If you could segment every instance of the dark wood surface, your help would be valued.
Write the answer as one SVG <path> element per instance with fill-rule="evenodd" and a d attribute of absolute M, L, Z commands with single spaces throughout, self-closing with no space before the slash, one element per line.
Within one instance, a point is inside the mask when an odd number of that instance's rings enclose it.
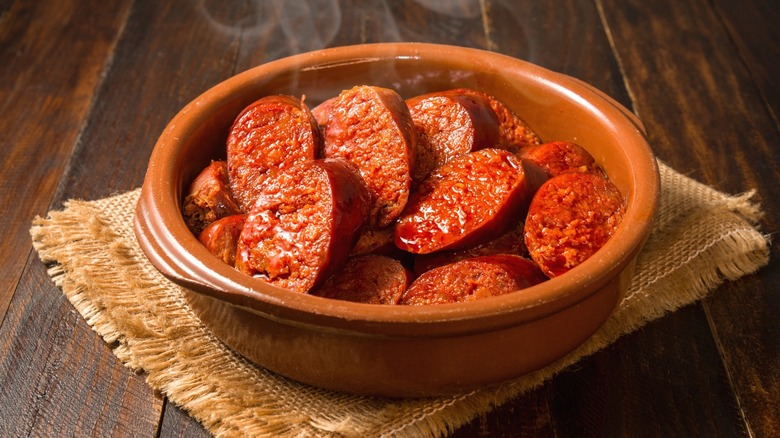
<path fill-rule="evenodd" d="M 780 86 L 780 4 L 775 0 L 730 1 L 726 0 L 561 0 L 516 2 L 511 0 L 413 1 L 194 1 L 0 0 L 0 145 L 2 152 L 0 211 L 0 436 L 208 436 L 207 431 L 120 363 L 53 284 L 32 248 L 28 231 L 33 217 L 59 207 L 70 198 L 95 199 L 139 187 L 151 149 L 168 120 L 187 102 L 217 82 L 260 63 L 299 52 L 346 44 L 389 41 L 419 41 L 464 45 L 504 53 L 580 78 L 599 88 L 639 114 L 656 154 L 676 169 L 722 191 L 737 193 L 756 188 L 766 213 L 761 230 L 774 235 L 780 230 Z M 657 320 L 571 368 L 538 389 L 513 400 L 453 432 L 454 436 L 667 436 L 780 437 L 780 258 L 775 244 L 769 265 L 758 273 L 723 285 L 702 301 Z"/>

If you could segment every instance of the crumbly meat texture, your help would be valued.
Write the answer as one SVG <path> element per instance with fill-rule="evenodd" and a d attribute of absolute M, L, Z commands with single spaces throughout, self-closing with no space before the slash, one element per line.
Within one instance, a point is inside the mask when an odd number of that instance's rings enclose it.
<path fill-rule="evenodd" d="M 583 173 L 567 173 L 552 178 L 540 187 L 533 199 L 526 219 L 524 235 L 526 245 L 532 258 L 547 276 L 552 277 L 559 276 L 585 261 L 597 251 L 608 241 L 620 224 L 625 211 L 625 201 L 616 186 L 605 178 L 595 175 Z"/>
<path fill-rule="evenodd" d="M 398 304 L 413 305 L 421 305 L 442 304 L 472 301 L 505 294 L 532 286 L 546 280 L 535 264 L 530 260 L 514 255 L 494 255 L 473 258 L 459 261 L 430 270 L 418 277 L 410 286 Z"/>
<path fill-rule="evenodd" d="M 325 132 L 325 156 L 342 158 L 356 165 L 367 184 L 374 201 L 370 216 L 370 228 L 380 228 L 390 225 L 402 211 L 408 199 L 411 183 L 411 174 L 415 159 L 416 138 L 408 108 L 402 98 L 392 90 L 367 86 L 359 86 L 342 92 L 333 103 L 329 115 Z"/>
<path fill-rule="evenodd" d="M 406 209 L 395 225 L 395 243 L 399 248 L 417 254 L 423 254 L 445 249 L 455 249 L 477 243 L 470 240 L 472 234 L 486 232 L 485 239 L 492 238 L 506 230 L 499 224 L 495 230 L 488 230 L 496 220 L 508 223 L 509 215 L 518 214 L 518 209 L 528 195 L 525 176 L 520 159 L 506 151 L 495 149 L 484 149 L 460 156 L 437 168 L 420 186 L 410 199 Z"/>
<path fill-rule="evenodd" d="M 248 107 L 239 115 L 231 128 L 227 141 L 227 160 L 232 192 L 243 212 L 249 212 L 268 178 L 299 163 L 314 159 L 321 146 L 321 137 L 316 122 L 307 108 L 296 98 L 291 96 L 277 95 L 263 98 Z"/>
<path fill-rule="evenodd" d="M 196 236 L 202 232 L 208 225 L 221 218 L 240 213 L 241 211 L 230 190 L 227 166 L 224 161 L 214 161 L 204 168 L 191 184 L 183 201 L 182 214 L 189 229 Z"/>
<path fill-rule="evenodd" d="M 358 257 L 350 258 L 344 268 L 332 276 L 319 288 L 312 293 L 329 298 L 362 303 L 392 305 L 397 304 L 410 282 L 411 274 L 398 260 L 383 255 L 367 255 Z"/>

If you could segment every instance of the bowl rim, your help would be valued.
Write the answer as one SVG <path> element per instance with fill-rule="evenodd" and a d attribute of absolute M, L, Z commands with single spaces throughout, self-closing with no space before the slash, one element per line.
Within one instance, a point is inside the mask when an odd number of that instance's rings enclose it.
<path fill-rule="evenodd" d="M 169 122 L 153 149 L 134 220 L 134 229 L 141 249 L 160 272 L 174 282 L 196 292 L 208 295 L 265 317 L 294 325 L 316 326 L 320 329 L 389 336 L 446 336 L 498 329 L 541 318 L 583 300 L 608 283 L 632 263 L 648 236 L 658 205 L 660 183 L 657 164 L 640 122 L 632 113 L 604 93 L 584 82 L 517 58 L 473 48 L 427 43 L 372 43 L 330 48 L 289 56 L 254 67 L 225 80 L 209 89 L 182 108 Z M 470 302 L 425 306 L 384 306 L 343 301 L 289 291 L 243 274 L 212 256 L 187 229 L 180 215 L 171 214 L 170 206 L 179 213 L 182 181 L 173 181 L 168 177 L 175 169 L 176 141 L 190 135 L 210 114 L 203 109 L 214 103 L 225 103 L 235 91 L 249 86 L 259 77 L 292 71 L 327 68 L 345 64 L 391 60 L 429 60 L 475 59 L 494 65 L 511 65 L 551 88 L 591 107 L 616 135 L 625 136 L 624 147 L 632 157 L 633 192 L 624 194 L 628 201 L 624 219 L 610 240 L 593 256 L 561 277 L 554 278 L 522 291 Z"/>

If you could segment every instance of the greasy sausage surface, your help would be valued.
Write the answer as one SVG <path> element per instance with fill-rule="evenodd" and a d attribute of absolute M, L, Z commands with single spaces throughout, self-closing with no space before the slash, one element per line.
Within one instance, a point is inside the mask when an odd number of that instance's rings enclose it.
<path fill-rule="evenodd" d="M 605 178 L 596 175 L 584 173 L 565 173 L 550 179 L 539 188 L 531 203 L 525 223 L 524 238 L 530 255 L 548 277 L 558 276 L 577 266 L 591 256 L 607 242 L 621 222 L 625 209 L 625 201 L 615 185 Z"/>
<path fill-rule="evenodd" d="M 232 192 L 243 212 L 251 210 L 253 204 L 266 179 L 275 172 L 282 171 L 298 163 L 314 159 L 322 143 L 321 136 L 314 117 L 298 97 L 284 95 L 273 95 L 262 98 L 245 108 L 236 119 L 231 128 L 227 140 L 227 162 Z"/>
<path fill-rule="evenodd" d="M 418 96 L 406 100 L 417 134 L 417 161 L 413 176 L 414 181 L 420 182 L 434 169 L 456 156 L 484 148 L 496 146 L 498 138 L 499 128 L 497 116 L 486 99 L 474 93 L 462 94 L 457 89 Z"/>
<path fill-rule="evenodd" d="M 396 250 L 393 240 L 394 227 L 390 226 L 379 229 L 367 229 L 363 231 L 352 251 L 352 256 L 372 254 L 382 254 L 386 255 Z"/>
<path fill-rule="evenodd" d="M 398 304 L 416 305 L 443 304 L 470 301 L 501 295 L 532 286 L 546 280 L 546 278 L 532 261 L 516 255 L 508 255 L 500 254 L 467 259 L 429 270 L 417 278 L 409 287 Z"/>
<path fill-rule="evenodd" d="M 350 258 L 344 268 L 333 275 L 320 287 L 311 293 L 315 295 L 331 298 L 371 304 L 383 304 L 392 305 L 397 303 L 411 281 L 412 275 L 399 261 L 389 257 L 380 255 L 367 255 L 363 256 Z"/>
<path fill-rule="evenodd" d="M 416 136 L 409 111 L 403 99 L 394 90 L 369 86 L 358 86 L 340 93 L 332 104 L 325 131 L 325 156 L 345 159 L 355 164 L 366 182 L 374 201 L 370 216 L 370 228 L 381 228 L 389 225 L 397 218 L 407 202 L 411 183 L 411 174 L 415 161 Z"/>
<path fill-rule="evenodd" d="M 336 97 L 331 97 L 333 98 L 328 99 L 311 109 L 312 116 L 314 117 L 322 133 L 326 129 L 327 125 L 328 118 L 331 111 L 336 100 Z"/>
<path fill-rule="evenodd" d="M 525 121 L 521 117 L 508 107 L 498 98 L 490 95 L 486 93 L 471 89 L 458 89 L 457 91 L 463 94 L 473 94 L 481 97 L 487 101 L 495 113 L 497 117 L 499 125 L 499 138 L 497 147 L 513 151 L 516 151 L 519 145 L 530 144 L 537 144 L 541 143 L 541 139 Z"/>
<path fill-rule="evenodd" d="M 201 172 L 189 186 L 183 202 L 182 213 L 186 223 L 191 232 L 197 236 L 206 226 L 220 218 L 240 213 L 240 209 L 233 197 L 230 190 L 227 166 L 224 161 L 213 161 L 205 168 Z"/>
<path fill-rule="evenodd" d="M 213 222 L 209 225 L 199 234 L 198 239 L 209 251 L 227 264 L 231 266 L 235 265 L 237 247 L 239 238 L 246 219 L 246 214 L 237 214 L 221 218 Z"/>
<path fill-rule="evenodd" d="M 598 165 L 592 155 L 579 145 L 569 142 L 550 142 L 537 145 L 529 145 L 521 148 L 518 154 L 521 158 L 531 160 L 547 171 L 550 176 L 554 176 L 562 173 L 575 172 L 591 173 L 601 176 L 606 176 Z"/>
<path fill-rule="evenodd" d="M 514 222 L 522 217 L 536 187 L 538 177 L 526 168 L 523 161 L 508 151 L 489 148 L 456 157 L 433 171 L 413 195 L 395 227 L 394 241 L 398 248 L 416 254 L 424 254 L 436 251 L 461 249 L 482 243 L 504 232 Z"/>
<path fill-rule="evenodd" d="M 247 219 L 239 240 L 236 267 L 246 274 L 261 278 L 272 284 L 294 291 L 307 292 L 342 267 L 365 224 L 370 203 L 370 197 L 362 179 L 352 165 L 342 160 L 334 159 L 322 159 L 302 163 L 286 170 L 267 181 Z"/>
<path fill-rule="evenodd" d="M 458 261 L 479 256 L 502 254 L 513 254 L 528 257 L 528 252 L 523 241 L 524 222 L 517 222 L 510 229 L 499 236 L 482 244 L 472 247 L 456 251 L 439 251 L 427 254 L 419 254 L 414 257 L 414 272 L 418 276 L 427 271 L 434 268 Z"/>

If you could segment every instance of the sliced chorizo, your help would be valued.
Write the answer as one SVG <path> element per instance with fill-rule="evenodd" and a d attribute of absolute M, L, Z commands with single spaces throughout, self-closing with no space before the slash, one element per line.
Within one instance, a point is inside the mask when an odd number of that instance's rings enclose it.
<path fill-rule="evenodd" d="M 393 226 L 389 226 L 381 229 L 367 229 L 363 231 L 352 251 L 352 256 L 372 254 L 381 254 L 386 255 L 396 250 L 393 240 L 394 230 Z"/>
<path fill-rule="evenodd" d="M 363 303 L 392 305 L 397 304 L 402 295 L 412 280 L 412 273 L 397 260 L 383 255 L 366 255 L 364 256 L 350 258 L 344 267 L 324 282 L 322 286 L 311 293 L 323 297 Z"/>
<path fill-rule="evenodd" d="M 514 111 L 507 106 L 498 98 L 483 92 L 471 89 L 456 89 L 456 91 L 462 94 L 473 94 L 481 97 L 487 101 L 495 113 L 499 124 L 499 138 L 497 147 L 509 150 L 515 150 L 517 145 L 532 144 L 538 144 L 542 142 L 537 133 Z"/>
<path fill-rule="evenodd" d="M 494 239 L 490 240 L 485 243 L 472 247 L 456 251 L 439 251 L 427 254 L 419 254 L 414 257 L 414 273 L 418 276 L 427 271 L 434 268 L 458 261 L 479 256 L 502 254 L 511 254 L 528 257 L 528 252 L 525 246 L 523 237 L 524 223 L 521 221 L 514 225 L 507 231 Z"/>
<path fill-rule="evenodd" d="M 311 110 L 312 115 L 315 119 L 322 133 L 326 129 L 328 118 L 331 111 L 333 107 L 334 102 L 336 101 L 336 97 L 332 97 L 324 101 L 313 108 Z"/>
<path fill-rule="evenodd" d="M 463 260 L 432 269 L 424 273 L 414 280 L 402 297 L 398 304 L 411 305 L 421 305 L 442 304 L 471 301 L 502 295 L 533 286 L 547 280 L 533 261 L 516 255 L 499 254 L 477 257 Z"/>
<path fill-rule="evenodd" d="M 535 145 L 528 145 L 520 149 L 518 154 L 521 158 L 533 161 L 545 170 L 551 177 L 562 173 L 576 172 L 589 173 L 598 175 L 603 177 L 606 176 L 593 157 L 588 151 L 575 143 L 559 141 L 560 142 L 552 142 Z"/>
<path fill-rule="evenodd" d="M 325 143 L 325 156 L 345 159 L 355 164 L 366 181 L 373 198 L 370 220 L 370 228 L 380 228 L 390 225 L 402 211 L 408 199 L 411 182 L 411 174 L 415 160 L 416 137 L 410 113 L 403 99 L 393 90 L 371 86 L 358 86 L 339 93 L 331 107 L 324 135 Z"/>
<path fill-rule="evenodd" d="M 584 173 L 564 173 L 550 179 L 539 188 L 530 205 L 524 228 L 524 240 L 531 257 L 548 277 L 556 277 L 568 271 L 586 260 L 602 247 L 614 233 L 621 221 L 625 211 L 625 201 L 617 187 L 607 179 L 596 175 Z"/>
<path fill-rule="evenodd" d="M 237 214 L 224 217 L 211 223 L 199 234 L 198 239 L 209 251 L 227 264 L 231 266 L 235 265 L 237 247 L 239 238 L 243 228 L 246 218 L 246 214 Z"/>
<path fill-rule="evenodd" d="M 541 177 L 533 169 L 526 167 L 524 161 L 507 151 L 489 148 L 456 157 L 433 171 L 413 194 L 395 226 L 394 241 L 398 248 L 416 254 L 424 254 L 442 250 L 456 250 L 476 245 L 498 236 L 523 216 Z"/>
<path fill-rule="evenodd" d="M 297 97 L 285 95 L 272 95 L 261 98 L 244 109 L 236 119 L 230 129 L 227 141 L 227 162 L 232 192 L 244 212 L 249 212 L 266 179 L 275 172 L 282 171 L 298 163 L 314 159 L 322 146 L 322 138 L 316 121 L 307 107 Z"/>
<path fill-rule="evenodd" d="M 223 217 L 240 213 L 241 211 L 231 192 L 226 161 L 213 161 L 202 170 L 190 185 L 183 201 L 182 212 L 185 222 L 192 233 L 196 236 L 209 224 Z"/>
<path fill-rule="evenodd" d="M 239 239 L 236 266 L 240 271 L 286 289 L 304 293 L 316 286 L 342 267 L 365 224 L 370 206 L 370 196 L 362 178 L 350 163 L 337 159 L 321 159 L 301 163 L 286 170 L 267 180 L 254 206 L 248 215 Z"/>
<path fill-rule="evenodd" d="M 495 146 L 498 140 L 499 126 L 496 114 L 485 98 L 474 93 L 462 93 L 457 90 L 450 90 L 417 96 L 406 101 L 417 133 L 417 160 L 413 176 L 413 181 L 420 182 L 434 169 L 456 156 L 484 148 Z"/>

